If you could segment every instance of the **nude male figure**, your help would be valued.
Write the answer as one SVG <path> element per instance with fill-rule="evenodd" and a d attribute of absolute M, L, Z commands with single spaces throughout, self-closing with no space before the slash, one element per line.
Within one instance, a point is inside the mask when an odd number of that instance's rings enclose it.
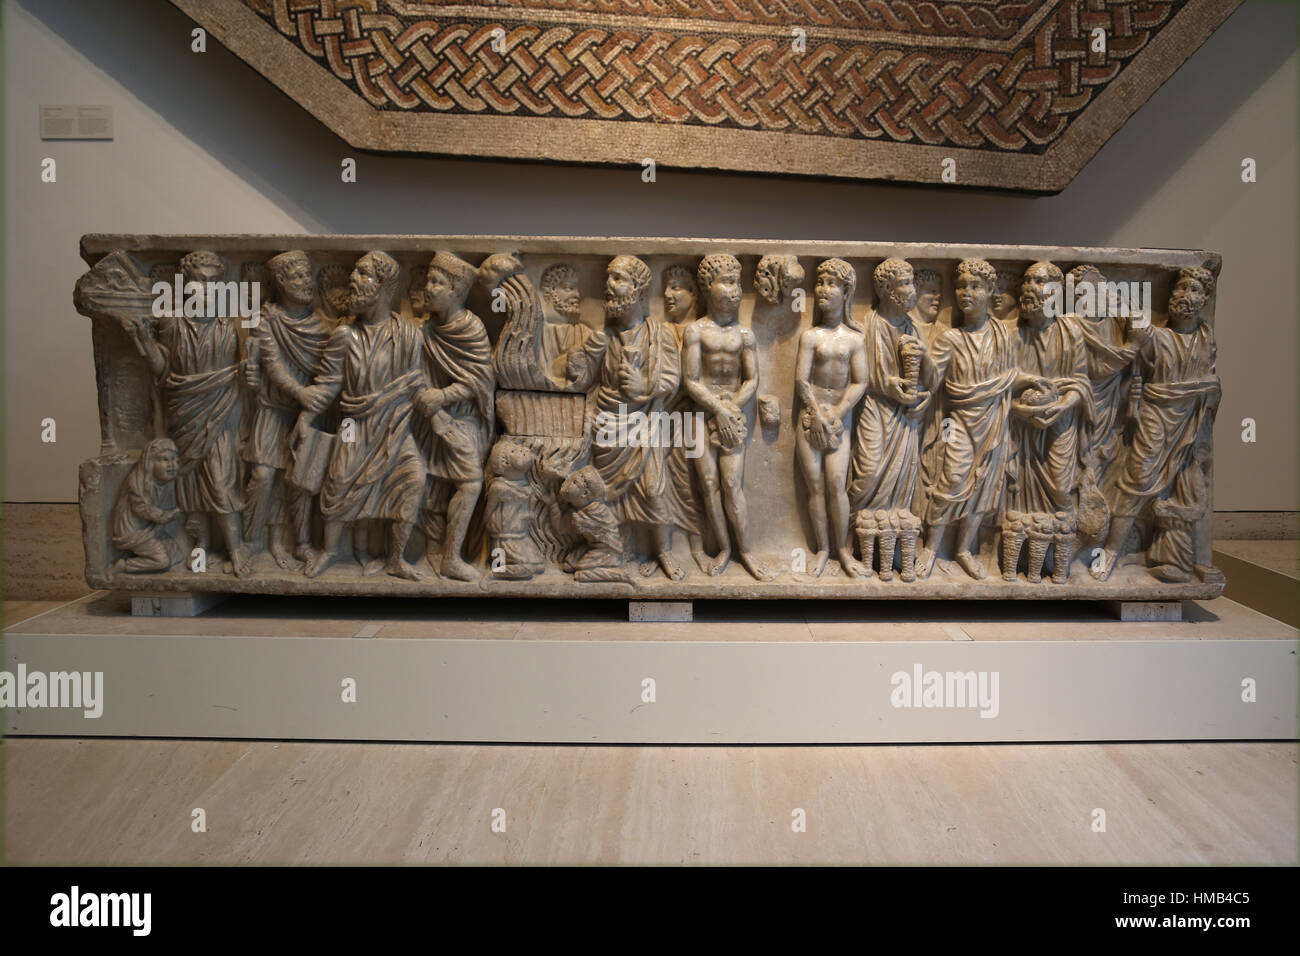
<path fill-rule="evenodd" d="M 848 537 L 849 507 L 847 479 L 851 458 L 851 414 L 867 388 L 867 356 L 863 334 L 850 324 L 856 276 L 850 263 L 832 258 L 819 264 L 814 296 L 821 321 L 801 334 L 796 365 L 796 393 L 802 405 L 796 433 L 796 455 L 808 494 L 808 506 L 817 550 L 810 574 L 818 578 L 824 572 L 832 545 L 843 571 L 850 577 L 860 577 L 866 569 L 854 559 Z"/>
<path fill-rule="evenodd" d="M 747 528 L 747 507 L 743 490 L 745 444 L 748 433 L 746 411 L 754 400 L 758 385 L 756 341 L 752 331 L 739 325 L 738 316 L 741 297 L 739 261 L 731 255 L 717 254 L 703 258 L 698 269 L 699 289 L 708 306 L 709 314 L 691 324 L 683 335 L 683 380 L 687 391 L 708 420 L 709 443 L 695 462 L 700 476 L 707 518 L 720 549 L 709 565 L 709 573 L 716 576 L 724 571 L 731 558 L 731 541 L 727 526 L 729 522 L 740 561 L 757 580 L 773 580 L 775 574 L 756 560 L 750 547 Z"/>

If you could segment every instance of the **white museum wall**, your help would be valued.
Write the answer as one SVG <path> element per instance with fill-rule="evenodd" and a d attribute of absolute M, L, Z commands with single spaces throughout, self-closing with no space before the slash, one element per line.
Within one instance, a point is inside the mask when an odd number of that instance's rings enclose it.
<path fill-rule="evenodd" d="M 640 181 L 642 150 L 629 138 L 627 168 L 610 169 L 358 154 L 215 41 L 204 55 L 190 52 L 190 21 L 164 0 L 3 0 L 4 84 L 4 501 L 75 501 L 78 464 L 100 448 L 89 323 L 72 309 L 72 286 L 84 269 L 77 240 L 86 232 L 190 232 L 472 233 L 942 241 L 1196 248 L 1221 252 L 1225 263 L 1218 295 L 1219 370 L 1225 390 L 1216 433 L 1215 509 L 1222 510 L 1297 510 L 1297 160 L 1296 9 L 1291 3 L 1248 0 L 1056 197 L 1031 197 L 982 191 L 660 170 L 657 183 Z M 38 133 L 38 104 L 111 104 L 115 131 L 112 142 L 41 142 Z M 340 182 L 340 159 L 358 159 L 358 183 Z M 40 182 L 42 158 L 57 160 L 57 183 Z M 1257 183 L 1241 182 L 1242 158 L 1258 161 Z M 1241 442 L 1242 418 L 1256 420 L 1258 442 Z M 41 442 L 41 420 L 57 421 L 57 442 Z"/>

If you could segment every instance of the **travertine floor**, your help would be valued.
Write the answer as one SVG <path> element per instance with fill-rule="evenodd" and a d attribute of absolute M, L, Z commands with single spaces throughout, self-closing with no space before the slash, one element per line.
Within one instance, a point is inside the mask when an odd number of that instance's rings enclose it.
<path fill-rule="evenodd" d="M 193 741 L 31 739 L 5 741 L 7 862 L 16 863 L 366 863 L 383 862 L 637 863 L 1296 863 L 1296 745 L 1287 743 L 1010 746 L 732 747 L 457 746 Z M 207 832 L 192 830 L 194 809 L 205 810 Z M 805 812 L 806 833 L 792 828 L 797 808 Z M 504 811 L 505 833 L 492 830 L 496 810 Z M 1098 808 L 1105 813 L 1105 833 L 1092 829 Z"/>

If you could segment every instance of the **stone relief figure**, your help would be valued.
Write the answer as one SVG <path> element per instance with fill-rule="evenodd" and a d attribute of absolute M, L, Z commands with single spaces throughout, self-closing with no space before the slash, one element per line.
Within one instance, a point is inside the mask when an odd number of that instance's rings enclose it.
<path fill-rule="evenodd" d="M 436 253 L 429 265 L 423 299 L 429 318 L 422 326 L 425 376 L 431 386 L 415 396 L 418 425 L 415 432 L 428 450 L 428 475 L 433 484 L 426 502 L 425 523 L 428 563 L 444 578 L 466 581 L 478 579 L 478 571 L 464 559 L 464 546 L 471 518 L 483 487 L 485 462 L 492 444 L 494 425 L 494 383 L 491 345 L 481 319 L 463 306 L 478 273 L 475 267 L 448 252 Z"/>
<path fill-rule="evenodd" d="M 1155 528 L 1152 544 L 1147 555 L 1151 574 L 1160 580 L 1175 583 L 1190 581 L 1196 568 L 1195 526 L 1208 514 L 1212 491 L 1208 471 L 1210 460 L 1210 429 L 1202 425 L 1202 431 L 1195 442 L 1190 465 L 1178 473 L 1173 491 L 1167 498 L 1158 499 L 1154 504 Z M 1201 572 L 1207 576 L 1218 574 L 1217 569 L 1203 568 Z"/>
<path fill-rule="evenodd" d="M 559 497 L 569 509 L 569 519 L 584 543 L 566 562 L 566 569 L 571 571 L 578 582 L 611 582 L 632 583 L 624 567 L 623 543 L 618 520 L 605 500 L 606 489 L 597 468 L 586 466 L 567 477 L 560 488 Z"/>
<path fill-rule="evenodd" d="M 929 268 L 914 269 L 914 283 L 917 295 L 915 306 L 910 313 L 914 325 L 928 348 L 941 328 L 938 321 L 942 305 L 942 297 L 943 283 L 941 274 L 936 270 Z"/>
<path fill-rule="evenodd" d="M 533 493 L 527 476 L 537 461 L 537 452 L 522 443 L 502 441 L 495 445 L 491 453 L 486 499 L 485 526 L 490 548 L 489 561 L 493 577 L 510 580 L 524 580 L 546 571 L 545 558 L 529 535 L 533 517 L 531 502 Z"/>
<path fill-rule="evenodd" d="M 673 515 L 673 525 L 687 534 L 692 557 L 701 571 L 708 573 L 708 559 L 703 546 L 704 517 L 697 488 L 695 470 L 688 455 L 687 441 L 674 441 L 667 452 L 666 463 L 669 476 L 668 493 Z M 683 265 L 672 265 L 664 271 L 664 302 L 665 324 L 672 330 L 680 352 L 685 331 L 696 318 L 698 292 L 693 271 Z M 687 436 L 688 416 L 694 413 L 694 402 L 682 383 L 665 405 L 666 412 L 682 421 L 682 437 Z M 642 574 L 653 573 L 653 564 L 642 565 Z M 692 425 L 689 434 L 698 438 Z"/>
<path fill-rule="evenodd" d="M 320 575 L 337 559 L 343 530 L 351 525 L 355 539 L 361 537 L 360 521 L 383 521 L 389 526 L 388 558 L 374 556 L 353 542 L 364 575 L 384 572 L 413 581 L 428 575 L 404 559 L 404 552 L 416 520 L 425 486 L 425 462 L 411 430 L 416 395 L 431 389 L 423 368 L 423 336 L 420 328 L 393 310 L 399 291 L 400 266 L 389 254 L 374 250 L 360 257 L 351 276 L 348 309 L 355 321 L 338 328 L 327 349 L 324 384 L 308 398 L 308 409 L 322 412 L 337 395 L 339 413 L 343 418 L 320 495 L 320 509 L 325 522 L 323 547 L 310 553 L 304 573 L 311 578 Z M 350 425 L 352 435 L 341 434 Z"/>
<path fill-rule="evenodd" d="M 244 523 L 245 536 L 253 548 L 267 545 L 276 564 L 282 569 L 301 570 L 311 544 L 312 493 L 287 480 L 292 463 L 295 430 L 304 411 L 304 389 L 314 384 L 329 337 L 326 317 L 315 307 L 312 263 L 305 252 L 291 251 L 276 255 L 267 262 L 277 300 L 264 306 L 246 344 L 245 383 L 255 394 L 255 409 L 242 456 L 250 467 Z"/>
<path fill-rule="evenodd" d="M 697 270 L 700 291 L 709 307 L 709 314 L 691 324 L 683 335 L 683 376 L 686 389 L 706 418 L 709 440 L 697 461 L 707 520 L 720 549 L 709 565 L 709 574 L 721 574 L 731 560 L 729 524 L 741 564 L 758 580 L 770 580 L 776 575 L 756 560 L 748 539 L 748 514 L 743 488 L 745 456 L 748 431 L 746 411 L 754 399 L 758 386 L 758 367 L 754 332 L 739 325 L 740 263 L 735 257 L 723 253 L 704 257 Z"/>
<path fill-rule="evenodd" d="M 559 390 L 585 392 L 591 385 L 599 367 L 596 356 L 586 350 L 594 331 L 580 320 L 581 295 L 578 286 L 578 270 L 570 264 L 558 263 L 550 266 L 543 272 L 540 283 L 544 309 L 541 363 L 547 375 Z"/>
<path fill-rule="evenodd" d="M 849 500 L 857 515 L 857 532 L 869 571 L 872 549 L 878 553 L 882 580 L 892 577 L 896 541 L 901 543 L 902 580 L 915 580 L 915 561 L 920 522 L 911 509 L 918 493 L 921 456 L 921 442 L 937 374 L 923 339 L 909 315 L 916 298 L 913 268 L 904 259 L 888 258 L 876 267 L 873 276 L 878 304 L 865 319 L 866 388 L 855 432 Z M 869 542 L 879 535 L 878 550 Z"/>
<path fill-rule="evenodd" d="M 320 269 L 316 280 L 318 297 L 322 312 L 330 319 L 336 322 L 346 317 L 350 295 L 349 288 L 350 269 L 342 264 L 329 264 Z"/>
<path fill-rule="evenodd" d="M 1017 292 L 1021 282 L 1020 274 L 1016 270 L 999 267 L 996 271 L 996 281 L 995 290 L 990 310 L 995 318 L 1001 321 L 1015 321 L 1018 303 Z"/>
<path fill-rule="evenodd" d="M 761 258 L 756 268 L 755 281 L 755 290 L 762 299 L 772 305 L 780 304 L 788 298 L 793 290 L 804 282 L 805 273 L 796 256 L 770 254 Z"/>
<path fill-rule="evenodd" d="M 1163 508 L 1169 516 L 1194 512 L 1200 494 L 1194 474 L 1184 477 L 1183 472 L 1193 472 L 1197 442 L 1210 433 L 1222 392 L 1215 366 L 1217 349 L 1212 329 L 1202 315 L 1215 286 L 1214 274 L 1207 268 L 1190 267 L 1180 270 L 1169 300 L 1167 326 L 1131 327 L 1129 339 L 1137 348 L 1143 381 L 1133 440 L 1117 478 L 1112 520 L 1104 550 L 1091 569 L 1097 579 L 1106 581 L 1123 553 L 1141 507 L 1154 499 L 1171 498 L 1174 503 Z M 1159 567 L 1164 580 L 1187 580 L 1194 562 L 1190 539 L 1166 536 L 1157 556 L 1164 562 Z M 1219 573 L 1207 567 L 1202 576 Z M 1176 548 L 1180 551 L 1176 557 L 1169 552 Z"/>
<path fill-rule="evenodd" d="M 240 389 L 240 350 L 235 318 L 185 314 L 177 308 L 172 316 L 161 318 L 156 339 L 147 321 L 137 318 L 128 326 L 160 387 L 167 431 L 175 443 L 180 461 L 176 487 L 178 506 L 187 516 L 187 526 L 202 548 L 209 550 L 208 518 L 220 528 L 230 559 L 226 569 L 242 577 L 252 572 L 251 551 L 243 541 L 240 516 L 244 504 L 240 489 L 238 436 L 242 407 Z M 217 282 L 225 277 L 226 262 L 213 251 L 194 251 L 182 258 L 180 265 L 185 284 Z"/>
<path fill-rule="evenodd" d="M 130 555 L 114 561 L 107 571 L 111 577 L 121 573 L 146 573 L 167 571 L 181 563 L 188 550 L 188 543 L 180 527 L 181 512 L 177 502 L 175 484 L 179 466 L 177 447 L 171 439 L 157 438 L 146 445 L 120 492 L 112 513 L 111 536 L 113 545 Z"/>
<path fill-rule="evenodd" d="M 945 331 L 934 340 L 932 359 L 943 390 L 941 438 L 935 445 L 935 467 L 924 520 L 927 527 L 925 546 L 918 556 L 918 575 L 928 576 L 950 525 L 957 525 L 954 549 L 956 562 L 974 579 L 985 579 L 988 573 L 978 556 L 981 525 L 1001 509 L 1009 444 L 1008 416 L 1011 394 L 1020 377 L 1016 364 L 1016 344 L 1007 325 L 992 318 L 989 308 L 997 277 L 994 268 L 982 259 L 962 259 L 956 270 L 956 302 L 963 314 L 962 325 Z"/>
<path fill-rule="evenodd" d="M 870 571 L 854 561 L 849 537 L 849 497 L 847 486 L 851 452 L 850 431 L 853 411 L 866 388 L 867 360 L 862 333 L 852 319 L 852 300 L 857 278 L 851 265 L 840 259 L 827 259 L 818 266 L 814 297 L 820 323 L 801 333 L 795 371 L 795 391 L 800 403 L 796 433 L 796 458 L 805 486 L 816 551 L 810 574 L 820 577 L 826 566 L 833 546 L 836 558 L 847 575 L 855 577 Z"/>
<path fill-rule="evenodd" d="M 1127 402 L 1126 387 L 1134 381 L 1131 373 L 1137 350 L 1125 341 L 1125 318 L 1108 315 L 1104 303 L 1097 297 L 1105 280 L 1103 273 L 1094 265 L 1083 263 L 1070 271 L 1075 290 L 1090 290 L 1093 307 L 1079 316 L 1078 324 L 1084 336 L 1091 389 L 1091 434 L 1085 454 L 1085 469 L 1081 485 L 1079 518 L 1080 532 L 1092 540 L 1103 539 L 1110 519 L 1108 496 L 1112 495 L 1117 469 L 1123 465 L 1122 439 Z"/>
<path fill-rule="evenodd" d="M 1063 289 L 1064 275 L 1054 263 L 1037 261 L 1026 270 L 1021 289 L 1016 334 L 1018 338 L 1018 364 L 1024 385 L 1014 393 L 1011 405 L 1011 432 L 1015 453 L 1008 465 L 1010 476 L 1007 508 L 1030 517 L 1030 581 L 1036 582 L 1043 563 L 1035 543 L 1049 539 L 1055 542 L 1053 555 L 1054 581 L 1067 581 L 1075 546 L 1071 533 L 1063 529 L 1073 526 L 1087 443 L 1087 427 L 1092 415 L 1092 387 L 1088 375 L 1085 339 L 1080 319 L 1072 313 L 1055 317 L 1048 306 L 1048 296 Z M 1015 564 L 1002 567 L 1005 580 L 1016 580 Z"/>
<path fill-rule="evenodd" d="M 646 416 L 644 421 L 656 422 L 681 381 L 681 361 L 673 331 L 666 324 L 648 320 L 651 270 L 640 258 L 621 254 L 608 264 L 605 301 L 608 340 L 594 401 L 596 415 L 631 424 L 632 416 Z M 670 553 L 670 536 L 674 518 L 669 497 L 664 448 L 657 440 L 592 444 L 591 460 L 605 485 L 610 508 L 620 524 L 648 526 L 657 563 L 671 580 L 682 580 L 686 574 Z"/>

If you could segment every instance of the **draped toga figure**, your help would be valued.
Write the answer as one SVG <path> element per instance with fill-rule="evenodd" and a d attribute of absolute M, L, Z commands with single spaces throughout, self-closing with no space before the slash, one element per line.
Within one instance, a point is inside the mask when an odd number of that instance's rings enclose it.
<path fill-rule="evenodd" d="M 973 578 L 984 579 L 988 572 L 978 558 L 978 537 L 982 524 L 1001 508 L 1009 446 L 1008 414 L 1012 389 L 1020 378 L 1016 365 L 1016 343 L 1007 325 L 991 317 L 989 309 L 996 277 L 993 267 L 985 260 L 963 259 L 956 269 L 956 303 L 963 313 L 962 325 L 943 332 L 934 342 L 932 360 L 943 387 L 940 438 L 936 445 L 933 481 L 924 518 L 928 526 L 924 551 L 918 557 L 918 574 L 928 575 L 949 525 L 958 524 L 954 559 Z"/>
<path fill-rule="evenodd" d="M 612 260 L 607 268 L 606 301 L 608 341 L 595 395 L 596 414 L 624 422 L 638 412 L 655 419 L 680 382 L 681 364 L 675 336 L 668 326 L 648 319 L 651 271 L 641 259 L 623 254 Z M 670 534 L 673 521 L 663 449 L 656 441 L 592 445 L 591 459 L 607 489 L 608 503 L 621 525 L 634 524 L 649 526 L 660 566 L 669 578 L 678 581 L 686 575 L 670 553 Z"/>
<path fill-rule="evenodd" d="M 423 368 L 423 338 L 419 328 L 391 310 L 398 292 L 399 264 L 384 252 L 369 252 L 359 260 L 351 276 L 349 311 L 356 315 L 353 324 L 340 327 L 338 341 L 332 340 L 327 362 L 331 364 L 330 387 L 338 390 L 338 410 L 342 420 L 321 493 L 320 506 L 325 522 L 324 548 L 312 552 L 306 567 L 307 576 L 319 576 L 337 557 L 343 528 L 365 519 L 389 522 L 389 554 L 387 560 L 362 554 L 364 574 L 388 573 L 417 581 L 427 574 L 404 560 L 403 554 L 415 522 L 425 484 L 425 463 L 411 430 L 415 396 L 429 387 Z"/>
<path fill-rule="evenodd" d="M 177 314 L 162 318 L 156 339 L 148 333 L 147 324 L 133 320 L 129 327 L 161 388 L 166 427 L 177 448 L 180 463 L 176 486 L 177 507 L 187 515 L 201 548 L 209 547 L 207 516 L 220 528 L 231 559 L 227 569 L 242 577 L 252 572 L 251 551 L 243 541 L 240 514 L 244 504 L 240 490 L 238 435 L 242 409 L 240 387 L 240 346 L 234 318 L 182 314 L 178 304 Z M 206 285 L 223 279 L 226 269 L 224 260 L 213 251 L 194 251 L 180 261 L 186 287 L 192 282 Z"/>
<path fill-rule="evenodd" d="M 314 285 L 311 261 L 304 251 L 287 251 L 271 258 L 267 263 L 279 300 L 264 307 L 251 335 L 245 380 L 256 396 L 256 407 L 243 456 L 251 467 L 245 516 L 245 535 L 253 545 L 260 546 L 269 529 L 269 550 L 278 567 L 300 571 L 310 548 L 312 494 L 286 480 L 292 464 L 292 437 L 302 412 L 306 387 L 314 384 L 330 334 L 324 313 L 314 306 Z M 288 532 L 289 541 L 282 540 L 282 532 Z"/>
<path fill-rule="evenodd" d="M 895 540 L 902 538 L 904 580 L 914 580 L 915 545 L 921 522 L 911 510 L 918 493 L 921 461 L 921 444 L 931 405 L 936 370 L 925 344 L 924 332 L 918 329 L 910 314 L 917 297 L 913 268 L 905 259 L 889 258 L 880 263 L 872 273 L 878 304 L 865 318 L 866 388 L 855 431 L 849 499 L 858 521 L 865 559 L 870 563 L 871 537 L 879 537 L 881 576 L 888 579 L 892 573 Z"/>
<path fill-rule="evenodd" d="M 1212 329 L 1201 314 L 1214 288 L 1214 274 L 1203 267 L 1182 268 L 1170 297 L 1167 327 L 1133 328 L 1132 333 L 1144 379 L 1133 441 L 1117 479 L 1113 518 L 1103 554 L 1091 572 L 1101 581 L 1108 578 L 1122 554 L 1138 513 L 1153 498 L 1173 502 L 1162 509 L 1176 508 L 1193 513 L 1209 488 L 1182 473 L 1202 466 L 1196 460 L 1197 447 L 1207 447 L 1222 391 L 1215 367 L 1217 349 Z M 1152 573 L 1167 581 L 1189 580 L 1196 558 L 1190 538 L 1177 558 L 1166 553 Z"/>

